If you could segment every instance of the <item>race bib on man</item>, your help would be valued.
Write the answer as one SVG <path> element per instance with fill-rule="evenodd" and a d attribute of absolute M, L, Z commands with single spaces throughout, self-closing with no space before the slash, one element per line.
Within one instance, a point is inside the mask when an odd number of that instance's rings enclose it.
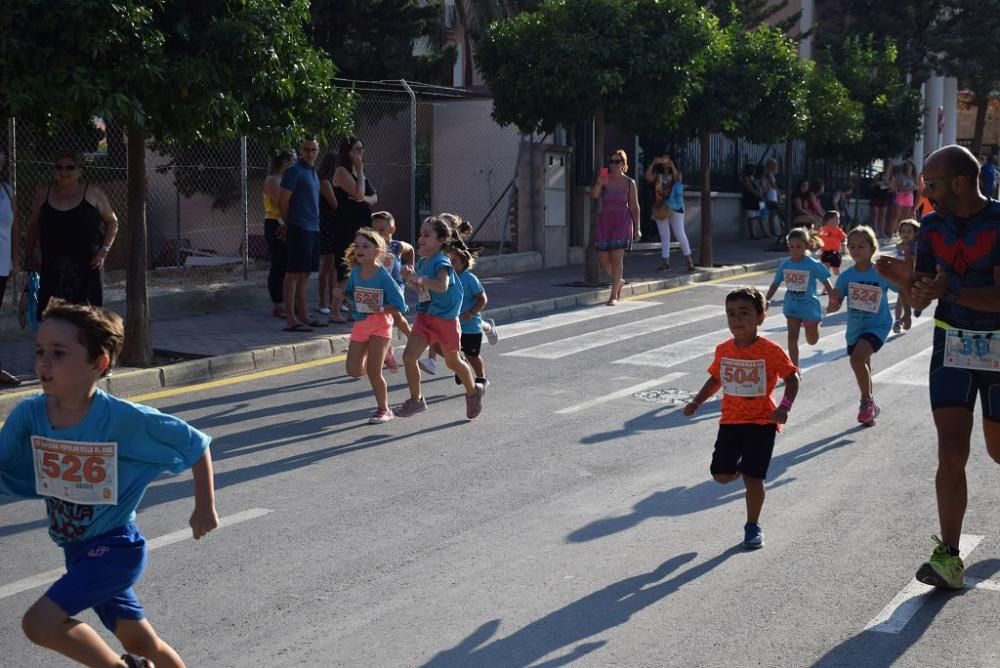
<path fill-rule="evenodd" d="M 752 360 L 722 358 L 720 365 L 721 381 L 724 393 L 731 396 L 750 397 L 766 396 L 766 368 L 764 359 Z"/>
<path fill-rule="evenodd" d="M 784 269 L 784 279 L 787 291 L 802 293 L 807 291 L 810 272 L 801 270 Z"/>
<path fill-rule="evenodd" d="M 848 308 L 865 312 L 874 313 L 878 312 L 883 293 L 882 287 L 852 282 L 848 286 Z"/>
<path fill-rule="evenodd" d="M 379 288 L 355 287 L 354 294 L 355 307 L 358 313 L 381 313 L 383 309 L 383 290 Z"/>
<path fill-rule="evenodd" d="M 116 505 L 118 501 L 117 442 L 106 443 L 62 441 L 32 435 L 33 456 L 37 494 L 83 505 Z"/>
<path fill-rule="evenodd" d="M 1000 371 L 1000 332 L 990 332 L 948 329 L 946 333 L 943 366 L 992 371 Z"/>

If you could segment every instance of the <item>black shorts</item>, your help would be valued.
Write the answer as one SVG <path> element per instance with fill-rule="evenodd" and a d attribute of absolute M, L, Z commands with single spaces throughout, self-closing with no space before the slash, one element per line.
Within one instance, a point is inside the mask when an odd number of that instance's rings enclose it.
<path fill-rule="evenodd" d="M 287 273 L 308 273 L 318 271 L 320 250 L 319 237 L 319 231 L 307 231 L 293 225 L 287 225 L 286 242 L 288 253 Z"/>
<path fill-rule="evenodd" d="M 1000 372 L 944 366 L 946 331 L 935 326 L 929 377 L 929 390 L 932 409 L 955 407 L 961 407 L 973 412 L 978 394 L 981 402 L 984 419 L 1000 423 Z"/>
<path fill-rule="evenodd" d="M 820 259 L 823 264 L 838 268 L 842 265 L 842 257 L 839 251 L 826 250 L 821 253 Z"/>
<path fill-rule="evenodd" d="M 864 340 L 868 342 L 872 348 L 873 353 L 877 353 L 884 344 L 884 341 L 875 334 L 870 332 L 866 332 L 861 334 L 855 343 L 847 346 L 847 351 L 848 355 L 852 354 L 858 342 Z"/>
<path fill-rule="evenodd" d="M 765 480 L 772 456 L 777 428 L 777 424 L 725 424 L 720 426 L 710 468 L 712 474 L 730 475 L 738 472 L 745 476 Z"/>
<path fill-rule="evenodd" d="M 476 333 L 470 334 L 462 333 L 460 343 L 462 353 L 469 357 L 478 357 L 481 351 L 483 334 L 481 333 Z"/>

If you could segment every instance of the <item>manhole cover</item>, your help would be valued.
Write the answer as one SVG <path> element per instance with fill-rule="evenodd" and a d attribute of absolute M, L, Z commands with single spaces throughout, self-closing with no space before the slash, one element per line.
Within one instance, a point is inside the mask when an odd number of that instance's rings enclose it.
<path fill-rule="evenodd" d="M 671 405 L 679 405 L 689 403 L 696 394 L 689 391 L 676 388 L 655 388 L 657 389 L 646 390 L 634 393 L 634 397 L 644 402 Z"/>

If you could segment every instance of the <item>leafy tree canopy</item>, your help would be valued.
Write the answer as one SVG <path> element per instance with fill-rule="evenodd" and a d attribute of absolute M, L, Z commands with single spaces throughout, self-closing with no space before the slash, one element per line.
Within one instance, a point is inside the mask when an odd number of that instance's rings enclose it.
<path fill-rule="evenodd" d="M 308 18 L 308 0 L 246 0 L 236 3 L 225 0 L 142 0 L 51 2 L 44 0 L 23 0 L 7 3 L 0 15 L 0 113 L 50 123 L 81 120 L 95 116 L 110 118 L 161 139 L 183 142 L 218 139 L 242 133 L 288 141 L 310 129 L 322 134 L 347 131 L 353 102 L 349 95 L 332 87 L 333 63 L 310 45 L 303 28 Z"/>
<path fill-rule="evenodd" d="M 684 112 L 688 98 L 698 90 L 700 73 L 716 41 L 716 19 L 689 0 L 546 0 L 537 9 L 494 24 L 478 44 L 477 63 L 494 96 L 494 118 L 502 125 L 514 124 L 524 132 L 544 131 L 582 121 L 602 112 L 608 121 L 639 130 L 673 126 Z"/>
<path fill-rule="evenodd" d="M 450 83 L 450 73 L 456 56 L 455 47 L 443 45 L 441 1 L 421 2 L 414 0 L 313 0 L 311 12 L 311 31 L 315 44 L 332 57 L 343 77 L 366 80 L 406 79 L 434 83 Z M 414 45 L 421 39 L 427 48 L 425 53 L 414 55 Z"/>
<path fill-rule="evenodd" d="M 782 19 L 775 21 L 774 17 L 788 7 L 788 0 L 701 0 L 702 5 L 718 17 L 721 26 L 727 27 L 735 23 L 750 31 L 761 25 L 772 25 L 780 30 L 783 34 L 788 34 L 798 27 L 802 11 L 797 11 Z"/>

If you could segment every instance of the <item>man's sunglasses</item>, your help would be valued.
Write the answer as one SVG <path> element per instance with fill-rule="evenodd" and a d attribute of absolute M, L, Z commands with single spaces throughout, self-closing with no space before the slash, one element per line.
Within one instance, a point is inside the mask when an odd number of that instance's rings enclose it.
<path fill-rule="evenodd" d="M 75 164 L 56 164 L 53 168 L 56 172 L 65 171 L 71 172 L 78 169 L 78 166 Z"/>

